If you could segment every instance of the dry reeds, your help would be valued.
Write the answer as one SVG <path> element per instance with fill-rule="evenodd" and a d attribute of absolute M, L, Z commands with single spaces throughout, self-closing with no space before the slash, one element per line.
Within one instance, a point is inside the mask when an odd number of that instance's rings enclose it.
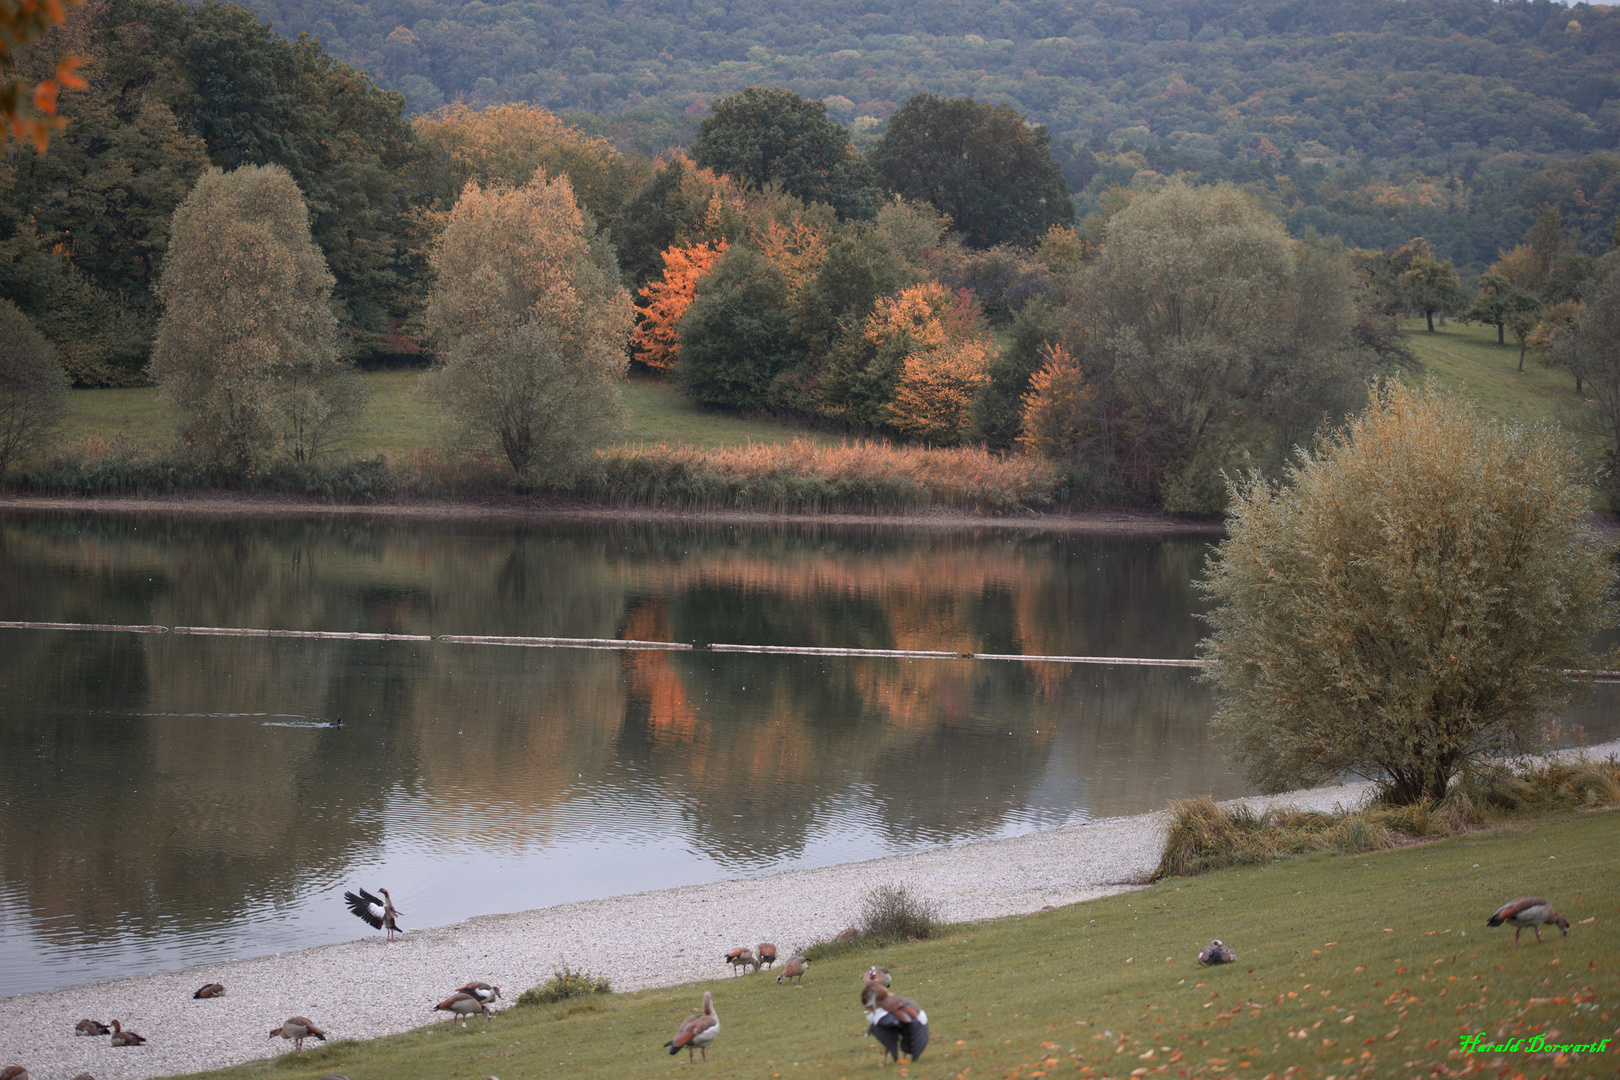
<path fill-rule="evenodd" d="M 1060 478 L 1054 469 L 1034 457 L 1001 457 L 977 448 L 925 448 L 861 439 L 830 446 L 803 437 L 782 442 L 716 449 L 658 443 L 601 452 L 601 473 L 582 484 L 586 494 L 597 494 L 621 503 L 709 509 L 734 508 L 870 512 L 884 509 L 947 508 L 1007 513 L 1049 507 L 1055 502 Z"/>
<path fill-rule="evenodd" d="M 1229 866 L 1255 865 L 1313 852 L 1348 854 L 1384 849 L 1423 838 L 1440 837 L 1512 817 L 1600 807 L 1620 803 L 1620 759 L 1592 760 L 1583 756 L 1568 760 L 1555 759 L 1516 769 L 1504 766 L 1477 768 L 1460 777 L 1439 804 L 1428 801 L 1405 804 L 1376 801 L 1365 808 L 1330 813 L 1284 808 L 1257 811 L 1242 803 L 1223 808 L 1206 795 L 1171 803 L 1166 845 L 1151 880 L 1194 875 Z"/>

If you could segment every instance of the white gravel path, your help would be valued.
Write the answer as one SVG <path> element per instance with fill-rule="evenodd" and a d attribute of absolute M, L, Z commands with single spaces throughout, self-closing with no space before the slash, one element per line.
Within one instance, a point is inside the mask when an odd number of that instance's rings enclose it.
<path fill-rule="evenodd" d="M 564 964 L 609 977 L 616 991 L 671 985 L 725 974 L 721 956 L 732 947 L 770 939 L 786 952 L 830 936 L 855 921 L 860 899 L 874 884 L 903 883 L 938 903 L 947 921 L 971 921 L 1026 913 L 1129 890 L 1155 866 L 1162 847 L 1163 814 L 1154 812 L 867 861 L 576 903 L 413 931 L 389 944 L 378 935 L 336 945 L 0 999 L 0 1065 L 24 1064 L 34 1080 L 66 1080 L 87 1071 L 100 1080 L 134 1080 L 219 1067 L 286 1052 L 290 1045 L 266 1034 L 290 1015 L 307 1015 L 336 1039 L 358 1039 L 397 1033 L 435 1021 L 432 1006 L 462 982 L 477 979 L 503 987 L 502 1005 Z M 1324 809 L 1357 805 L 1370 794 L 1371 784 L 1358 783 L 1240 801 Z M 106 1038 L 76 1037 L 73 1025 L 83 1017 L 121 1021 L 150 1040 L 142 1047 L 111 1048 Z M 190 993 L 210 980 L 227 984 L 227 996 L 198 1002 Z M 1601 756 L 1620 750 L 1616 743 L 1592 749 Z"/>

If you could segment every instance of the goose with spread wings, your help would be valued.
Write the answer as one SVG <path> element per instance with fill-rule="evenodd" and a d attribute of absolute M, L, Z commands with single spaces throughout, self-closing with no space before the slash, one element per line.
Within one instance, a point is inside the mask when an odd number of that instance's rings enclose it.
<path fill-rule="evenodd" d="M 395 933 L 404 933 L 397 924 L 397 917 L 404 915 L 392 903 L 388 890 L 380 888 L 381 898 L 362 888 L 357 892 L 345 892 L 344 899 L 350 911 L 376 929 L 384 929 L 390 941 Z"/>

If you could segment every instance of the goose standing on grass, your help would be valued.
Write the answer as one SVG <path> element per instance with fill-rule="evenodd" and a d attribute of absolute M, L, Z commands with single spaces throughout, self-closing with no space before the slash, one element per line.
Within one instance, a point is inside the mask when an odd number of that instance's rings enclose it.
<path fill-rule="evenodd" d="M 193 993 L 193 999 L 208 999 L 223 996 L 226 991 L 224 984 L 216 982 L 210 982 Z"/>
<path fill-rule="evenodd" d="M 706 1063 L 706 1049 L 717 1037 L 720 1025 L 714 1006 L 711 992 L 704 991 L 701 1012 L 688 1017 L 682 1022 L 673 1038 L 664 1045 L 669 1047 L 672 1057 L 682 1048 L 688 1049 L 690 1063 L 692 1059 L 691 1051 L 695 1048 L 701 1051 Z"/>
<path fill-rule="evenodd" d="M 456 989 L 456 993 L 467 994 L 475 997 L 486 1004 L 500 997 L 500 988 L 484 982 L 470 982 Z"/>
<path fill-rule="evenodd" d="M 1197 955 L 1197 962 L 1202 965 L 1215 965 L 1235 962 L 1235 954 L 1231 948 L 1225 945 L 1218 939 L 1214 939 Z"/>
<path fill-rule="evenodd" d="M 777 947 L 773 943 L 765 942 L 759 944 L 756 949 L 756 972 L 761 965 L 769 969 L 775 963 L 778 957 Z"/>
<path fill-rule="evenodd" d="M 122 1029 L 119 1019 L 112 1019 L 111 1024 L 113 1031 L 110 1042 L 114 1046 L 140 1046 L 146 1041 L 145 1037 L 134 1032 Z"/>
<path fill-rule="evenodd" d="M 802 985 L 802 977 L 808 967 L 809 961 L 800 956 L 792 956 L 785 961 L 783 971 L 778 974 L 777 982 L 780 986 L 785 980 L 798 980 Z"/>
<path fill-rule="evenodd" d="M 1555 911 L 1546 899 L 1539 897 L 1521 897 L 1502 906 L 1488 919 L 1487 927 L 1495 927 L 1511 921 L 1515 926 L 1514 948 L 1518 947 L 1519 933 L 1527 926 L 1533 928 L 1538 944 L 1541 943 L 1540 926 L 1550 923 L 1559 927 L 1564 936 L 1568 937 L 1570 924 L 1566 918 Z"/>
<path fill-rule="evenodd" d="M 358 893 L 345 892 L 344 899 L 351 912 L 376 929 L 384 929 L 390 942 L 395 933 L 403 933 L 397 925 L 397 917 L 404 915 L 392 903 L 387 889 L 379 889 L 381 899 L 362 888 Z"/>
<path fill-rule="evenodd" d="M 79 1036 L 100 1036 L 105 1035 L 112 1031 L 110 1027 L 95 1020 L 86 1018 L 79 1021 L 75 1026 L 75 1033 Z"/>
<path fill-rule="evenodd" d="M 306 1017 L 295 1016 L 287 1019 L 283 1025 L 269 1032 L 269 1038 L 279 1037 L 295 1041 L 295 1051 L 301 1053 L 302 1041 L 307 1038 L 314 1038 L 322 1041 L 326 1040 L 327 1034 Z"/>
<path fill-rule="evenodd" d="M 472 993 L 459 991 L 433 1007 L 435 1011 L 442 1010 L 463 1018 L 464 1025 L 466 1017 L 477 1014 L 492 1015 L 492 1012 L 484 1000 Z"/>
<path fill-rule="evenodd" d="M 891 1056 L 897 1063 L 902 1054 L 908 1055 L 914 1063 L 928 1045 L 927 1015 L 915 1001 L 892 994 L 877 982 L 864 982 L 861 994 L 861 1001 L 869 1023 L 868 1033 L 883 1046 L 885 1065 Z"/>
<path fill-rule="evenodd" d="M 738 947 L 731 950 L 723 957 L 723 961 L 732 965 L 734 977 L 738 974 L 738 968 L 747 969 L 756 965 L 756 961 L 753 952 L 745 947 Z"/>

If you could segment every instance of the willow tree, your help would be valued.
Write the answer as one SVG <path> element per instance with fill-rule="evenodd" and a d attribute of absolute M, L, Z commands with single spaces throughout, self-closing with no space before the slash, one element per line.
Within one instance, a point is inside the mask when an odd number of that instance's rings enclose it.
<path fill-rule="evenodd" d="M 320 250 L 311 239 L 308 213 L 298 186 L 286 169 L 272 165 L 206 171 L 174 214 L 157 293 L 162 309 L 150 368 L 163 402 L 182 410 L 184 431 L 225 465 L 244 471 L 282 450 L 299 461 L 309 461 L 341 435 L 357 416 L 364 395 L 351 365 L 344 360 L 331 303 L 334 279 Z"/>
<path fill-rule="evenodd" d="M 1568 700 L 1573 687 L 1563 670 L 1594 667 L 1590 642 L 1617 621 L 1615 543 L 1601 538 L 1588 525 L 1590 495 L 1573 445 L 1554 429 L 1484 421 L 1471 403 L 1431 386 L 1416 392 L 1397 381 L 1376 386 L 1364 413 L 1299 457 L 1280 486 L 1255 475 L 1233 486 L 1227 538 L 1210 557 L 1201 590 L 1214 601 L 1211 636 L 1200 644 L 1219 698 L 1214 723 L 1263 790 L 1275 791 L 1333 780 L 1350 771 L 1376 779 L 1398 801 L 1437 800 L 1469 761 L 1531 747 L 1541 716 Z"/>
<path fill-rule="evenodd" d="M 445 405 L 460 441 L 505 456 L 516 474 L 526 479 L 563 478 L 622 422 L 618 382 L 627 368 L 627 341 L 634 315 L 630 297 L 620 284 L 613 254 L 576 205 L 572 186 L 565 175 L 551 181 L 541 170 L 523 187 L 496 186 L 486 189 L 470 180 L 449 215 L 432 260 L 437 279 L 425 310 L 428 327 L 437 344 L 440 364 L 425 377 L 425 391 Z"/>

